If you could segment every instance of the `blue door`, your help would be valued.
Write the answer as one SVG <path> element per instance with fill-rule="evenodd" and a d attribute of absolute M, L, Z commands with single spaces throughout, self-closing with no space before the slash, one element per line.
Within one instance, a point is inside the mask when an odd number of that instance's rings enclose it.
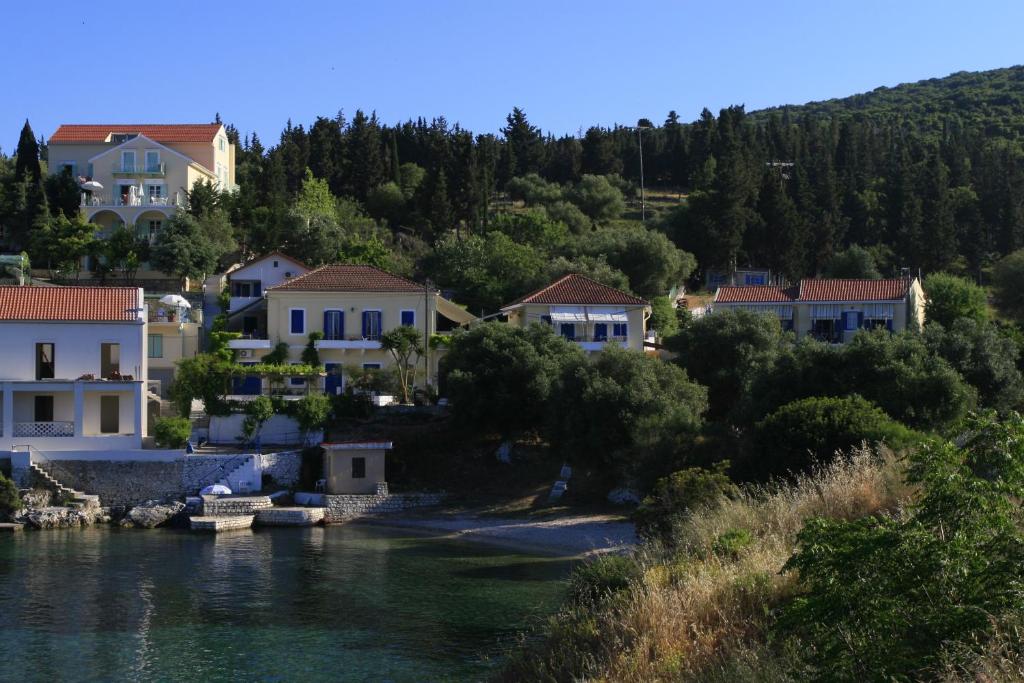
<path fill-rule="evenodd" d="M 560 332 L 561 336 L 569 340 L 575 340 L 575 324 L 571 323 L 561 323 L 560 328 Z"/>
<path fill-rule="evenodd" d="M 326 375 L 325 382 L 325 393 L 328 395 L 339 395 L 343 388 L 343 377 L 341 373 L 341 363 L 324 363 Z"/>
<path fill-rule="evenodd" d="M 258 376 L 245 376 L 233 378 L 233 393 L 237 395 L 259 395 L 261 392 L 261 378 Z M 256 363 L 241 363 L 241 365 L 253 365 Z"/>
<path fill-rule="evenodd" d="M 594 329 L 594 341 L 607 341 L 607 323 L 596 323 Z"/>
<path fill-rule="evenodd" d="M 380 311 L 364 311 L 362 315 L 362 335 L 364 339 L 377 340 L 380 338 L 382 330 L 382 319 Z"/>

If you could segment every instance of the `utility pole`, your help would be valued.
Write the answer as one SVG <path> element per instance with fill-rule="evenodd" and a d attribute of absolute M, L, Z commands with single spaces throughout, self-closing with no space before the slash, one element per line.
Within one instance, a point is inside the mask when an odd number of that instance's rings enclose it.
<path fill-rule="evenodd" d="M 646 207 L 645 198 L 644 175 L 642 139 L 642 131 L 652 127 L 648 125 L 643 125 L 641 120 L 636 127 L 638 135 L 640 170 L 641 209 L 642 213 L 642 222 L 645 222 L 646 218 Z"/>
<path fill-rule="evenodd" d="M 425 305 L 424 314 L 424 389 L 430 383 L 429 364 L 429 344 L 430 326 L 429 303 L 429 292 L 432 284 L 430 280 L 426 279 L 424 283 L 424 301 Z"/>

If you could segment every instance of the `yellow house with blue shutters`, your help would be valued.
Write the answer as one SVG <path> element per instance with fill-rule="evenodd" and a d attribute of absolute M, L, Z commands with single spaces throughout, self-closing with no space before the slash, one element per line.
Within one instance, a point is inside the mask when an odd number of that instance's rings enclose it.
<path fill-rule="evenodd" d="M 432 334 L 445 332 L 476 319 L 464 309 L 441 296 L 437 290 L 371 266 L 361 265 L 325 265 L 266 290 L 267 338 L 231 340 L 230 345 L 240 363 L 256 363 L 281 341 L 289 346 L 288 361 L 298 365 L 311 333 L 318 332 L 324 335 L 315 345 L 327 373 L 320 386 L 328 393 L 340 393 L 344 388 L 346 368 L 383 369 L 394 364 L 390 353 L 382 349 L 380 339 L 383 333 L 403 325 L 413 327 L 423 334 L 426 342 Z M 433 349 L 419 360 L 420 367 L 427 365 L 430 383 L 436 382 L 439 357 L 444 351 Z M 290 380 L 303 385 L 303 380 Z"/>

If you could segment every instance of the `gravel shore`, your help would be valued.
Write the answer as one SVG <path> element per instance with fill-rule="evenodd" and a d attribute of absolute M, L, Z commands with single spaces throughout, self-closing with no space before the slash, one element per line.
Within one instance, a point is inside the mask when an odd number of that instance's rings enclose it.
<path fill-rule="evenodd" d="M 450 538 L 511 546 L 565 556 L 575 556 L 624 551 L 637 542 L 633 524 L 618 517 L 598 514 L 558 516 L 544 519 L 508 518 L 464 514 L 434 515 L 410 514 L 361 519 L 358 523 L 370 524 L 418 530 L 437 534 Z"/>

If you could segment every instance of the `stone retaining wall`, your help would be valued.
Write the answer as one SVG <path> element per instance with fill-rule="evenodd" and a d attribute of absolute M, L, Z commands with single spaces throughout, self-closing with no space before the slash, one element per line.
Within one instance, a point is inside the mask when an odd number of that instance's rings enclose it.
<path fill-rule="evenodd" d="M 254 515 L 260 510 L 264 510 L 274 506 L 269 497 L 263 496 L 251 496 L 247 497 L 203 498 L 202 516 L 209 517 L 243 515 Z"/>
<path fill-rule="evenodd" d="M 325 508 L 276 507 L 268 509 L 260 510 L 256 513 L 256 523 L 260 525 L 273 526 L 311 526 L 323 522 L 325 515 Z"/>
<path fill-rule="evenodd" d="M 55 460 L 56 465 L 51 474 L 63 485 L 85 493 L 99 496 L 102 506 L 131 506 L 149 500 L 179 497 L 182 492 L 182 461 L 160 462 Z"/>
<path fill-rule="evenodd" d="M 355 494 L 339 495 L 327 495 L 323 497 L 326 508 L 325 523 L 342 522 L 359 516 L 395 513 L 414 508 L 436 506 L 442 502 L 446 494 L 442 493 L 425 493 L 362 495 Z"/>
<path fill-rule="evenodd" d="M 247 529 L 251 528 L 253 523 L 254 515 L 238 515 L 229 517 L 192 517 L 190 521 L 191 530 L 212 532 Z"/>
<path fill-rule="evenodd" d="M 262 474 L 271 476 L 277 483 L 286 486 L 294 485 L 300 480 L 302 457 L 302 451 L 283 451 L 285 452 L 268 453 L 260 455 Z"/>

